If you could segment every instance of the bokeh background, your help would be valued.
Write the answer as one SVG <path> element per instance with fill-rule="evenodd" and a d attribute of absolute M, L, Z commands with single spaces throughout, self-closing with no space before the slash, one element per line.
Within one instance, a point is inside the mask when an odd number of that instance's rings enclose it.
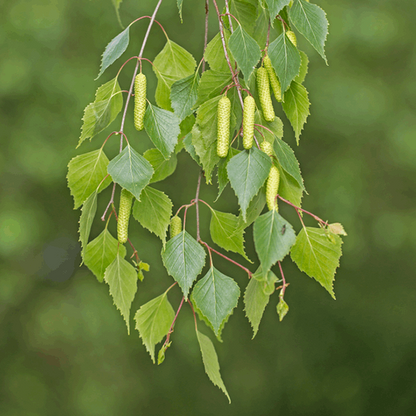
<path fill-rule="evenodd" d="M 281 324 L 276 315 L 277 294 L 272 297 L 255 340 L 240 304 L 224 330 L 224 344 L 215 341 L 224 380 L 233 401 L 231 405 L 204 373 L 189 308 L 184 308 L 173 334 L 173 344 L 162 367 L 153 365 L 136 331 L 127 337 L 125 324 L 112 303 L 106 284 L 99 284 L 88 270 L 80 265 L 77 225 L 79 217 L 66 186 L 66 165 L 73 156 L 97 148 L 105 137 L 105 132 L 76 152 L 84 106 L 93 100 L 101 52 L 120 29 L 110 0 L 18 0 L 0 3 L 0 130 L 0 412 L 1 416 L 110 415 L 318 415 L 416 415 L 416 300 L 415 271 L 416 227 L 416 80 L 415 27 L 416 3 L 412 1 L 376 0 L 318 1 L 330 18 L 330 34 L 327 45 L 328 68 L 301 38 L 300 45 L 310 56 L 310 72 L 306 81 L 312 103 L 311 114 L 297 151 L 309 193 L 304 199 L 304 207 L 333 222 L 341 221 L 349 233 L 335 284 L 336 302 L 319 285 L 286 260 L 284 266 L 290 284 L 286 297 L 291 310 Z M 173 40 L 186 48 L 199 60 L 202 55 L 204 0 L 184 0 L 184 22 L 181 26 L 174 0 L 164 0 L 158 17 Z M 143 259 L 152 264 L 133 304 L 132 311 L 163 291 L 171 282 L 160 261 L 161 242 L 133 221 L 131 231 Z M 177 207 L 194 197 L 198 168 L 183 151 L 175 175 L 155 187 L 168 193 Z M 152 11 L 157 0 L 123 1 L 120 14 L 124 23 Z M 164 45 L 163 33 L 155 26 L 144 55 L 152 60 Z M 147 23 L 134 25 L 127 55 L 137 54 Z M 247 277 L 234 267 L 217 259 L 217 266 L 245 287 Z M 151 144 L 129 126 L 126 130 L 138 151 L 148 148 Z M 229 188 L 216 206 L 220 210 L 231 202 L 237 213 L 237 203 Z M 212 202 L 217 188 L 202 186 L 201 197 Z M 122 74 L 121 85 L 127 87 L 133 68 L 131 63 Z M 208 232 L 209 213 L 202 207 L 203 234 Z M 282 206 L 282 213 L 300 229 L 293 212 Z M 210 39 L 218 32 L 215 16 L 211 14 Z M 176 310 L 181 295 L 173 290 L 169 298 Z M 113 65 L 99 82 L 113 77 L 119 66 Z M 293 135 L 284 117 L 287 141 L 294 146 Z M 250 231 L 247 236 L 249 255 L 255 259 Z M 154 92 L 155 77 L 147 66 L 150 88 Z M 92 230 L 96 236 L 103 226 L 98 219 Z M 100 213 L 108 198 L 109 189 L 101 197 Z M 199 329 L 211 335 L 202 322 Z M 117 151 L 109 145 L 108 154 Z M 189 223 L 192 232 L 194 216 Z"/>

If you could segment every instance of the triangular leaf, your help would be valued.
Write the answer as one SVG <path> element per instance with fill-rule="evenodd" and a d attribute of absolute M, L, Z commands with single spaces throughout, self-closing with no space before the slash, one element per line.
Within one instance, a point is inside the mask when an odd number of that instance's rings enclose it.
<path fill-rule="evenodd" d="M 218 170 L 217 174 L 218 178 L 218 194 L 215 202 L 218 200 L 224 190 L 226 186 L 229 182 L 229 180 L 227 172 L 227 167 L 228 163 L 236 154 L 240 153 L 240 151 L 232 147 L 230 147 L 227 157 L 221 159 L 218 165 Z"/>
<path fill-rule="evenodd" d="M 185 118 L 193 113 L 192 109 L 196 103 L 198 94 L 199 75 L 196 71 L 196 73 L 180 80 L 174 83 L 171 88 L 171 104 L 175 114 L 180 120 L 184 120 Z"/>
<path fill-rule="evenodd" d="M 176 169 L 177 163 L 177 157 L 173 153 L 169 159 L 165 159 L 159 150 L 155 148 L 147 150 L 143 155 L 144 158 L 149 161 L 153 168 L 154 172 L 152 177 L 150 183 L 158 182 L 173 174 Z"/>
<path fill-rule="evenodd" d="M 208 43 L 204 56 L 210 67 L 213 71 L 228 72 L 229 74 L 229 67 L 225 57 L 223 46 L 220 33 L 216 33 L 218 34 Z M 234 65 L 234 59 L 231 54 L 228 48 L 230 33 L 227 29 L 224 29 L 224 37 L 227 49 L 227 54 L 229 55 L 232 68 Z"/>
<path fill-rule="evenodd" d="M 278 192 L 280 196 L 288 200 L 293 204 L 301 208 L 303 193 L 303 188 L 299 186 L 296 180 L 290 175 L 281 167 L 279 163 L 275 163 L 275 166 L 279 169 L 280 179 Z"/>
<path fill-rule="evenodd" d="M 291 1 L 292 0 L 266 0 L 266 1 L 269 11 L 271 19 L 272 22 L 283 8 L 288 5 Z"/>
<path fill-rule="evenodd" d="M 80 224 L 79 229 L 80 239 L 82 250 L 82 256 L 84 256 L 85 249 L 87 245 L 92 225 L 94 218 L 96 214 L 97 206 L 97 193 L 95 190 L 88 198 L 83 205 L 79 223 Z"/>
<path fill-rule="evenodd" d="M 213 70 L 207 70 L 202 74 L 201 79 L 198 86 L 198 98 L 195 107 L 205 103 L 212 98 L 219 96 L 226 86 L 230 84 L 232 80 L 232 77 L 229 70 L 225 72 L 221 72 Z"/>
<path fill-rule="evenodd" d="M 255 17 L 257 16 L 257 12 L 258 0 L 233 0 L 230 5 L 230 11 L 233 16 L 235 16 L 238 21 L 243 27 L 245 31 L 251 35 L 253 34 L 255 23 Z M 229 19 L 226 15 L 223 18 L 227 25 Z"/>

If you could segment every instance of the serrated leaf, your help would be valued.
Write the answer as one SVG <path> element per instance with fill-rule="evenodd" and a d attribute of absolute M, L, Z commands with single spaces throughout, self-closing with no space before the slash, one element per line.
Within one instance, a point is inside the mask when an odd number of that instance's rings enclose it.
<path fill-rule="evenodd" d="M 194 146 L 192 142 L 192 133 L 188 133 L 183 140 L 183 144 L 185 149 L 190 155 L 195 162 L 199 165 L 201 165 L 201 163 L 199 157 L 196 153 L 195 147 Z"/>
<path fill-rule="evenodd" d="M 123 105 L 123 98 L 121 92 L 121 90 L 116 77 L 114 79 L 100 86 L 97 90 L 95 100 L 93 103 L 88 104 L 84 111 L 83 122 L 81 134 L 77 147 L 77 148 L 81 145 L 83 141 L 89 138 L 91 139 L 111 124 L 120 112 Z"/>
<path fill-rule="evenodd" d="M 149 103 L 146 110 L 144 118 L 144 126 L 147 133 L 154 144 L 159 150 L 166 160 L 168 159 L 173 151 L 178 140 L 178 136 L 180 133 L 180 120 L 176 115 L 169 111 L 154 106 Z"/>
<path fill-rule="evenodd" d="M 266 203 L 266 198 L 264 190 L 260 190 L 258 194 L 253 198 L 248 207 L 247 210 L 246 220 L 243 220 L 242 215 L 239 215 L 239 229 L 245 229 L 251 225 L 257 218 L 263 210 Z"/>
<path fill-rule="evenodd" d="M 102 56 L 100 71 L 96 79 L 98 79 L 110 65 L 116 61 L 125 51 L 129 43 L 129 33 L 130 25 L 128 27 L 111 40 L 106 47 Z"/>
<path fill-rule="evenodd" d="M 81 214 L 79 222 L 79 233 L 80 237 L 79 241 L 81 242 L 82 252 L 82 258 L 84 255 L 85 249 L 87 245 L 92 225 L 97 209 L 97 190 L 89 196 L 85 202 L 82 207 Z"/>
<path fill-rule="evenodd" d="M 158 182 L 173 174 L 176 169 L 177 163 L 177 157 L 173 153 L 169 159 L 165 159 L 159 150 L 155 148 L 147 150 L 142 156 L 153 166 L 154 172 L 151 178 L 150 183 Z"/>
<path fill-rule="evenodd" d="M 229 72 L 229 67 L 225 57 L 223 46 L 220 33 L 216 33 L 218 34 L 208 43 L 204 56 L 206 61 L 209 65 L 212 70 L 222 72 Z M 224 37 L 228 54 L 230 58 L 230 62 L 233 68 L 234 64 L 234 59 L 231 54 L 229 50 L 228 45 L 230 33 L 227 29 L 224 29 Z"/>
<path fill-rule="evenodd" d="M 301 64 L 300 68 L 299 73 L 295 78 L 294 81 L 300 84 L 302 84 L 303 83 L 308 72 L 308 67 L 309 61 L 308 57 L 303 51 L 299 51 L 299 52 L 301 59 Z"/>
<path fill-rule="evenodd" d="M 171 88 L 171 104 L 175 114 L 181 121 L 193 113 L 192 109 L 197 101 L 198 93 L 199 75 L 196 71 L 196 73 L 180 80 L 174 83 Z"/>
<path fill-rule="evenodd" d="M 231 404 L 231 400 L 221 377 L 219 364 L 217 355 L 213 344 L 209 338 L 203 334 L 197 331 L 197 337 L 201 352 L 205 371 L 213 384 L 221 389 L 228 399 Z"/>
<path fill-rule="evenodd" d="M 300 167 L 293 150 L 291 148 L 287 143 L 280 139 L 275 139 L 273 146 L 274 151 L 279 162 L 283 169 L 294 178 L 301 188 L 305 190 L 302 175 L 301 177 Z"/>
<path fill-rule="evenodd" d="M 280 298 L 279 302 L 277 305 L 277 312 L 279 317 L 279 321 L 281 322 L 289 311 L 289 307 L 287 303 L 285 302 L 283 298 Z"/>
<path fill-rule="evenodd" d="M 103 181 L 107 174 L 107 169 L 109 161 L 102 149 L 100 149 L 77 156 L 69 162 L 67 178 L 71 194 L 74 198 L 74 210 L 81 206 L 94 191 L 96 191 L 99 185 L 98 193 L 107 187 L 112 181 L 111 177 L 109 177 Z"/>
<path fill-rule="evenodd" d="M 155 363 L 155 345 L 161 341 L 168 332 L 175 316 L 175 313 L 167 298 L 167 292 L 166 292 L 141 306 L 135 315 L 136 328 L 139 332 L 143 342 L 152 359 L 153 363 Z"/>
<path fill-rule="evenodd" d="M 162 258 L 164 265 L 168 272 L 178 283 L 181 288 L 186 300 L 188 296 L 189 290 L 199 274 L 200 274 L 205 263 L 205 252 L 201 245 L 187 232 L 184 229 L 180 234 L 169 240 L 164 250 L 162 250 Z"/>
<path fill-rule="evenodd" d="M 232 147 L 230 147 L 227 157 L 220 160 L 218 166 L 218 170 L 217 174 L 218 178 L 218 194 L 216 199 L 215 202 L 218 200 L 226 186 L 229 182 L 229 180 L 227 172 L 227 167 L 228 163 L 236 154 L 240 153 L 240 151 Z"/>
<path fill-rule="evenodd" d="M 320 7 L 305 0 L 295 0 L 289 14 L 291 21 L 296 28 L 309 42 L 312 45 L 325 61 L 328 65 L 324 50 L 326 38 L 328 34 L 328 21 L 326 17 L 326 13 Z"/>
<path fill-rule="evenodd" d="M 279 280 L 277 277 L 271 270 L 264 272 L 262 267 L 261 264 L 253 275 L 252 278 L 257 280 L 262 283 L 262 289 L 265 294 L 269 296 L 273 294 L 275 291 L 275 283 Z"/>
<path fill-rule="evenodd" d="M 128 145 L 127 145 L 121 153 L 113 159 L 112 159 L 107 168 L 108 172 L 112 177 L 113 181 L 119 184 L 121 187 L 126 189 L 132 193 L 137 200 L 140 200 L 140 195 L 144 187 L 148 185 L 154 172 L 152 166 L 147 160 Z"/>
<path fill-rule="evenodd" d="M 269 11 L 271 19 L 272 22 L 283 8 L 289 4 L 291 0 L 266 0 L 266 1 Z"/>
<path fill-rule="evenodd" d="M 201 79 L 199 83 L 198 90 L 198 98 L 195 107 L 199 106 L 212 98 L 219 96 L 226 86 L 232 82 L 232 77 L 229 70 L 227 72 L 223 72 L 212 70 L 207 70 L 202 74 Z"/>
<path fill-rule="evenodd" d="M 180 46 L 170 40 L 168 40 L 161 52 L 157 56 L 153 62 L 153 69 L 158 79 L 158 83 L 155 96 L 157 105 L 166 110 L 172 111 L 170 99 L 170 90 L 173 83 L 189 76 L 193 74 L 196 66 L 196 62 L 190 53 Z"/>
<path fill-rule="evenodd" d="M 261 52 L 259 47 L 256 41 L 239 25 L 237 29 L 233 33 L 230 37 L 229 42 L 229 48 L 231 52 L 243 74 L 247 80 L 250 76 L 261 57 Z"/>
<path fill-rule="evenodd" d="M 333 284 L 335 277 L 335 273 L 336 269 L 339 265 L 339 260 L 342 254 L 341 246 L 342 242 L 341 238 L 337 235 L 331 233 L 333 240 L 327 238 L 328 231 L 320 228 L 304 227 L 297 237 L 295 245 L 291 248 L 291 258 L 297 265 L 301 271 L 305 272 L 308 276 L 312 277 L 322 285 L 331 295 L 335 300 L 335 295 L 333 289 Z"/>
<path fill-rule="evenodd" d="M 268 50 L 268 54 L 278 77 L 280 81 L 282 93 L 286 91 L 295 77 L 299 74 L 301 60 L 299 52 L 296 48 L 283 32 L 279 37 L 274 40 L 269 46 Z M 286 99 L 286 94 L 284 98 Z"/>
<path fill-rule="evenodd" d="M 230 7 L 230 11 L 236 18 L 243 27 L 246 32 L 251 35 L 253 34 L 255 23 L 255 17 L 257 16 L 257 12 L 258 0 L 232 0 Z M 228 24 L 228 17 L 224 15 L 224 19 Z"/>
<path fill-rule="evenodd" d="M 230 213 L 225 213 L 211 209 L 211 213 L 210 232 L 213 242 L 227 251 L 231 251 L 242 255 L 246 260 L 250 261 L 245 252 L 244 247 L 244 230 L 239 227 L 240 222 L 238 217 Z"/>
<path fill-rule="evenodd" d="M 256 218 L 253 230 L 255 248 L 260 260 L 263 271 L 266 272 L 278 261 L 282 261 L 285 256 L 289 253 L 291 248 L 296 240 L 296 236 L 292 226 L 274 209 Z"/>
<path fill-rule="evenodd" d="M 267 178 L 270 170 L 271 164 L 270 157 L 254 147 L 248 151 L 246 150 L 233 157 L 227 165 L 227 171 L 230 183 L 237 196 L 243 217 L 243 220 L 246 220 L 246 212 L 250 202 L 262 186 Z"/>
<path fill-rule="evenodd" d="M 104 278 L 105 282 L 109 285 L 110 293 L 116 306 L 120 311 L 126 322 L 129 335 L 130 333 L 130 325 L 129 321 L 131 304 L 137 291 L 137 274 L 135 268 L 122 257 L 125 257 L 118 252 L 113 262 L 109 265 L 105 271 Z"/>
<path fill-rule="evenodd" d="M 147 185 L 142 192 L 140 201 L 136 200 L 133 209 L 133 215 L 136 220 L 140 222 L 141 225 L 158 236 L 162 241 L 164 246 L 166 242 L 166 234 L 172 214 L 172 203 L 168 196 L 161 191 L 155 189 Z"/>
<path fill-rule="evenodd" d="M 280 179 L 278 192 L 280 196 L 288 200 L 293 204 L 301 208 L 303 193 L 303 188 L 301 188 L 295 179 L 290 175 L 277 163 L 274 165 L 279 169 Z"/>
<path fill-rule="evenodd" d="M 86 247 L 84 258 L 84 263 L 96 277 L 99 282 L 103 281 L 106 268 L 115 260 L 118 251 L 123 259 L 126 254 L 126 250 L 123 245 L 119 245 L 118 240 L 113 237 L 106 227 L 100 235 L 90 242 Z"/>
<path fill-rule="evenodd" d="M 177 0 L 177 5 L 178 9 L 181 22 L 182 23 L 183 23 L 182 8 L 183 4 L 183 0 Z"/>
<path fill-rule="evenodd" d="M 192 301 L 203 315 L 206 317 L 212 326 L 216 335 L 218 335 L 223 323 L 231 314 L 233 310 L 237 305 L 240 294 L 240 290 L 236 282 L 232 279 L 211 266 L 208 272 L 195 286 L 191 294 Z"/>
<path fill-rule="evenodd" d="M 310 104 L 308 97 L 308 93 L 306 89 L 303 85 L 296 82 L 292 82 L 291 86 L 285 94 L 285 101 L 282 103 L 283 109 L 291 124 L 295 133 L 296 139 L 299 145 L 299 139 L 301 132 L 309 114 L 310 114 L 309 110 Z"/>
<path fill-rule="evenodd" d="M 277 116 L 272 122 L 267 122 L 264 118 L 262 114 L 263 113 L 256 109 L 255 116 L 255 120 L 256 124 L 260 124 L 256 128 L 261 132 L 260 136 L 256 136 L 258 137 L 267 141 L 272 144 L 273 144 L 276 137 L 280 139 L 283 137 L 283 123 L 281 119 Z"/>

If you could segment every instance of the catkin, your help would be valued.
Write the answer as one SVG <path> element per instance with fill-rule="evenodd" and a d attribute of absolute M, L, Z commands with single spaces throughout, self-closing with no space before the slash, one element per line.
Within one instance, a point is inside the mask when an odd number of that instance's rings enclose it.
<path fill-rule="evenodd" d="M 273 165 L 270 170 L 270 172 L 267 180 L 266 191 L 266 197 L 267 205 L 269 210 L 276 209 L 277 211 L 278 206 L 276 197 L 278 193 L 279 183 L 280 177 L 279 170 Z"/>
<path fill-rule="evenodd" d="M 296 34 L 292 31 L 288 30 L 290 31 L 286 31 L 286 35 L 295 47 L 297 47 L 297 41 Z"/>
<path fill-rule="evenodd" d="M 172 217 L 170 224 L 170 237 L 171 239 L 182 232 L 182 222 L 181 218 L 175 215 L 176 216 Z"/>
<path fill-rule="evenodd" d="M 253 146 L 254 128 L 254 124 L 255 110 L 256 106 L 254 98 L 249 94 L 244 100 L 243 123 L 243 145 L 245 149 L 249 149 Z"/>
<path fill-rule="evenodd" d="M 133 196 L 127 189 L 122 189 L 120 197 L 120 201 L 118 217 L 117 228 L 118 241 L 122 244 L 126 243 L 128 239 L 128 227 L 131 210 L 133 200 Z"/>
<path fill-rule="evenodd" d="M 230 136 L 230 127 L 231 105 L 231 101 L 227 96 L 223 96 L 218 102 L 217 123 L 217 155 L 222 158 L 224 158 L 228 155 Z"/>
<path fill-rule="evenodd" d="M 281 86 L 271 62 L 271 61 L 268 55 L 266 55 L 263 62 L 268 74 L 271 86 L 275 97 L 278 102 L 282 102 L 282 97 Z"/>
<path fill-rule="evenodd" d="M 260 146 L 261 150 L 269 156 L 272 156 L 274 152 L 273 149 L 272 144 L 265 140 L 260 144 Z"/>
<path fill-rule="evenodd" d="M 139 131 L 143 130 L 144 126 L 144 118 L 146 107 L 146 95 L 147 85 L 146 76 L 142 73 L 138 73 L 135 79 L 134 88 L 135 93 L 134 100 L 134 120 L 135 128 Z"/>
<path fill-rule="evenodd" d="M 257 82 L 258 92 L 263 114 L 265 120 L 270 122 L 275 119 L 275 115 L 270 94 L 270 87 L 268 74 L 266 68 L 260 67 L 257 71 Z"/>

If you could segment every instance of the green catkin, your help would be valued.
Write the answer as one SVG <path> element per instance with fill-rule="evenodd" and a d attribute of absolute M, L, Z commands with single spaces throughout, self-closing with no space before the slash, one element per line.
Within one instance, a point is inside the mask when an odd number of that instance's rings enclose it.
<path fill-rule="evenodd" d="M 261 150 L 269 156 L 272 156 L 274 152 L 271 143 L 265 140 L 260 145 Z"/>
<path fill-rule="evenodd" d="M 266 68 L 260 67 L 257 71 L 257 82 L 258 92 L 263 114 L 265 120 L 270 122 L 275 119 L 275 115 L 271 98 L 270 93 L 270 87 L 268 74 Z"/>
<path fill-rule="evenodd" d="M 243 123 L 243 145 L 245 149 L 249 149 L 253 146 L 254 130 L 254 122 L 255 110 L 256 106 L 254 98 L 249 94 L 244 100 Z"/>
<path fill-rule="evenodd" d="M 128 239 L 128 227 L 131 210 L 133 199 L 133 195 L 128 191 L 126 189 L 122 189 L 120 197 L 119 213 L 118 214 L 117 231 L 118 241 L 122 244 L 126 243 Z"/>
<path fill-rule="evenodd" d="M 135 128 L 139 131 L 143 130 L 144 126 L 144 118 L 146 107 L 146 97 L 147 85 L 146 76 L 142 73 L 138 73 L 135 79 L 134 88 L 135 95 L 134 98 L 134 120 Z"/>
<path fill-rule="evenodd" d="M 181 218 L 175 215 L 176 216 L 172 217 L 170 224 L 170 237 L 171 239 L 182 232 L 182 222 Z"/>
<path fill-rule="evenodd" d="M 292 31 L 288 30 L 290 31 L 286 31 L 286 35 L 295 47 L 297 47 L 297 41 L 296 34 Z"/>
<path fill-rule="evenodd" d="M 278 209 L 277 199 L 276 197 L 278 193 L 279 184 L 280 178 L 279 170 L 274 166 L 272 166 L 267 180 L 266 191 L 266 197 L 267 205 L 269 210 Z"/>
<path fill-rule="evenodd" d="M 230 127 L 231 105 L 231 101 L 227 96 L 223 96 L 218 102 L 217 123 L 217 155 L 222 158 L 224 158 L 228 155 L 230 136 Z"/>
<path fill-rule="evenodd" d="M 278 102 L 281 102 L 282 100 L 281 86 L 271 62 L 271 61 L 268 55 L 267 54 L 264 58 L 264 65 L 267 71 L 272 89 L 275 97 Z"/>

